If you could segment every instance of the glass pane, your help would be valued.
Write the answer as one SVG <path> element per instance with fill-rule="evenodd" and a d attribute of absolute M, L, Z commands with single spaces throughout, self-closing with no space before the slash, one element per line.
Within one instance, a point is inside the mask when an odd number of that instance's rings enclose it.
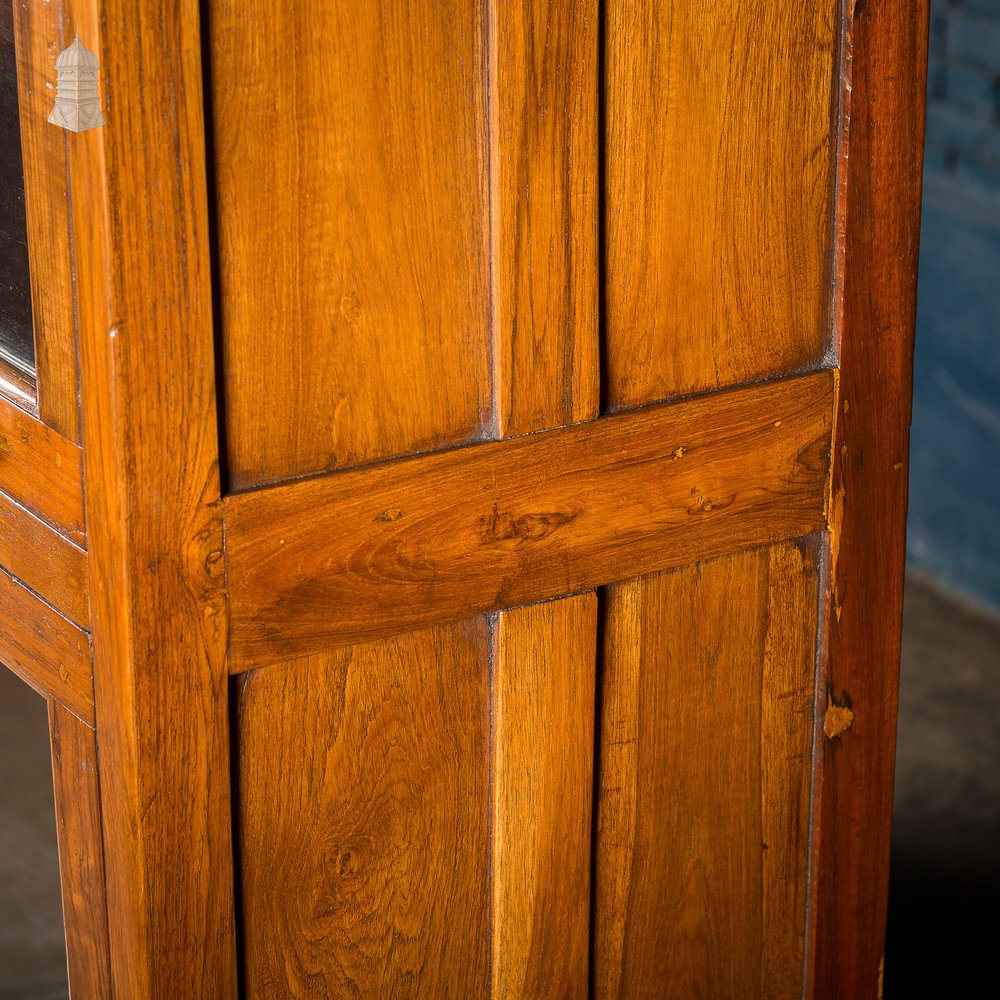
<path fill-rule="evenodd" d="M 13 32 L 13 5 L 11 0 L 0 0 L 0 357 L 24 373 L 34 375 L 34 352 L 24 200 L 24 180 L 19 125 L 16 65 Z"/>
<path fill-rule="evenodd" d="M 16 997 L 25 1000 L 64 1000 L 68 995 L 65 943 L 62 921 L 53 788 L 49 752 L 47 711 L 45 701 L 0 664 L 0 866 L 0 998 Z"/>

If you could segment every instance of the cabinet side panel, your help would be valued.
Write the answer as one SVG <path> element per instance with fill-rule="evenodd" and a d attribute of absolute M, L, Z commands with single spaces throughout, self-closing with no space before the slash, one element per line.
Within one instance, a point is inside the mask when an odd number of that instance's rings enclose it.
<path fill-rule="evenodd" d="M 485 12 L 481 5 L 447 1 L 300 4 L 287 0 L 212 0 L 208 8 L 226 422 L 230 481 L 238 488 L 476 439 L 492 426 L 489 318 L 489 250 Z"/>
<path fill-rule="evenodd" d="M 588 995 L 595 660 L 597 597 L 591 593 L 504 612 L 499 617 L 494 686 L 493 806 L 494 810 L 493 945 L 493 1000 L 584 1000 Z"/>
<path fill-rule="evenodd" d="M 598 414 L 600 391 L 598 327 L 598 0 L 519 0 L 491 4 L 491 107 L 492 323 L 496 358 L 494 393 L 498 435 L 515 435 L 592 418 Z"/>
<path fill-rule="evenodd" d="M 480 618 L 255 671 L 240 683 L 238 749 L 245 984 L 248 998 L 359 996 L 486 998 L 489 992 L 489 831 L 491 630 L 486 619 Z"/>
<path fill-rule="evenodd" d="M 609 406 L 617 408 L 753 380 L 813 365 L 823 358 L 830 340 L 833 224 L 833 86 L 837 57 L 838 0 L 810 4 L 658 2 L 609 0 L 606 13 L 606 344 Z"/>
<path fill-rule="evenodd" d="M 686 998 L 703 995 L 708 983 L 717 998 L 800 998 L 804 981 L 812 756 L 814 736 L 818 578 L 816 538 L 800 543 L 782 543 L 607 588 L 600 751 L 595 932 L 595 996 L 599 998 Z"/>

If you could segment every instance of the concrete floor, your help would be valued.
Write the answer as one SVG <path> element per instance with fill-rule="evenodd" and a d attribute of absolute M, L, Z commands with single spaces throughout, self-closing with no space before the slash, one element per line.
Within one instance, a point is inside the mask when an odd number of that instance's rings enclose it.
<path fill-rule="evenodd" d="M 984 997 L 996 995 L 996 953 L 1000 935 L 1000 620 L 954 603 L 925 583 L 910 579 L 906 594 L 896 771 L 894 828 L 885 983 L 885 1000 L 921 997 Z"/>
<path fill-rule="evenodd" d="M 886 1000 L 928 996 L 982 996 L 980 983 L 993 981 L 993 958 L 1000 929 L 1000 621 L 966 609 L 917 579 L 907 585 L 896 789 L 896 811 L 885 986 Z M 4 774 L 0 798 L 0 1000 L 47 1000 L 67 997 L 61 925 L 46 717 L 43 700 L 0 668 L 0 757 Z"/>

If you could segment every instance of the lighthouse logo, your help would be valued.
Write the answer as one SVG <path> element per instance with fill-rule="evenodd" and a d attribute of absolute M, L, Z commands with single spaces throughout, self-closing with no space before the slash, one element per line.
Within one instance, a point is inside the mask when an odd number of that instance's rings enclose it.
<path fill-rule="evenodd" d="M 83 46 L 78 34 L 73 43 L 58 56 L 56 63 L 58 79 L 56 100 L 48 121 L 70 131 L 79 132 L 105 124 L 101 111 L 97 83 L 97 74 L 100 68 L 96 55 Z"/>

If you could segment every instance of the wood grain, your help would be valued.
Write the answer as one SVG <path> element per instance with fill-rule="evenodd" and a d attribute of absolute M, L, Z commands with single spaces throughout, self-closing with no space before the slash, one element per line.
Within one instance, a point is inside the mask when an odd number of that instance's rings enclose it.
<path fill-rule="evenodd" d="M 486 445 L 418 458 L 226 498 L 227 556 L 230 608 L 230 668 L 235 670 L 483 612 L 568 594 L 777 538 L 793 537 L 823 528 L 835 374 L 826 372 Z"/>
<path fill-rule="evenodd" d="M 803 996 L 809 849 L 811 759 L 814 731 L 818 579 L 816 538 L 738 554 L 608 588 L 604 642 L 596 877 L 594 997 L 601 998 L 788 998 Z"/>
<path fill-rule="evenodd" d="M 73 540 L 81 543 L 85 537 L 83 505 L 82 464 L 80 448 L 42 422 L 5 400 L 0 399 L 0 489 Z"/>
<path fill-rule="evenodd" d="M 6 666 L 42 695 L 55 700 L 70 712 L 89 724 L 94 724 L 94 702 L 90 644 L 86 633 L 46 604 L 0 568 L 0 607 L 3 613 L 3 627 L 0 631 L 0 663 Z"/>
<path fill-rule="evenodd" d="M 833 591 L 829 621 L 828 685 L 833 702 L 850 705 L 854 721 L 849 729 L 824 743 L 822 806 L 818 817 L 816 997 L 820 1000 L 868 1000 L 878 995 L 885 930 L 901 621 L 913 341 L 921 188 L 928 5 L 888 0 L 857 3 L 850 31 L 853 47 L 847 193 L 844 330 L 841 350 L 842 380 L 834 457 L 832 521 Z"/>
<path fill-rule="evenodd" d="M 614 409 L 794 371 L 819 363 L 830 344 L 833 224 L 833 114 L 838 0 L 806 4 L 661 2 L 610 0 L 606 9 L 606 275 L 608 403 Z"/>
<path fill-rule="evenodd" d="M 495 358 L 495 414 L 499 436 L 519 434 L 596 417 L 601 399 L 598 330 L 598 17 L 596 0 L 571 0 L 557 5 L 540 0 L 505 0 L 490 4 L 490 28 L 492 317 Z"/>
<path fill-rule="evenodd" d="M 101 806 L 107 882 L 112 985 L 117 998 L 236 997 L 236 978 L 225 635 L 225 610 L 207 208 L 199 4 L 194 0 L 64 0 L 64 11 L 101 62 L 100 84 L 108 125 L 70 136 L 69 150 L 82 386 L 82 424 L 87 494 L 89 586 L 93 629 L 95 701 L 100 728 Z"/>
<path fill-rule="evenodd" d="M 230 482 L 238 488 L 476 439 L 491 426 L 485 6 L 450 0 L 307 6 L 287 0 L 212 0 L 209 11 L 227 441 Z"/>
<path fill-rule="evenodd" d="M 251 673 L 239 681 L 239 785 L 245 986 L 248 999 L 390 996 L 396 998 L 489 997 L 490 628 L 481 618 Z"/>
<path fill-rule="evenodd" d="M 0 491 L 0 567 L 16 577 L 75 623 L 85 628 L 89 626 L 87 590 L 86 552 L 77 546 Z"/>
<path fill-rule="evenodd" d="M 566 1000 L 587 997 L 589 980 L 591 821 L 594 751 L 595 668 L 597 597 L 592 593 L 505 612 L 498 616 L 493 683 L 493 861 L 492 1000 Z"/>
<path fill-rule="evenodd" d="M 79 380 L 74 309 L 67 165 L 67 133 L 47 123 L 55 92 L 55 58 L 72 40 L 75 26 L 63 19 L 62 4 L 14 0 L 13 8 L 16 31 L 25 194 L 37 376 L 37 409 L 43 422 L 73 442 L 79 442 Z"/>
<path fill-rule="evenodd" d="M 107 906 L 103 849 L 101 839 L 101 815 L 96 734 L 94 730 L 81 722 L 55 702 L 49 701 L 49 721 L 63 907 L 70 991 L 73 1000 L 103 1000 L 112 996 L 111 989 Z"/>

